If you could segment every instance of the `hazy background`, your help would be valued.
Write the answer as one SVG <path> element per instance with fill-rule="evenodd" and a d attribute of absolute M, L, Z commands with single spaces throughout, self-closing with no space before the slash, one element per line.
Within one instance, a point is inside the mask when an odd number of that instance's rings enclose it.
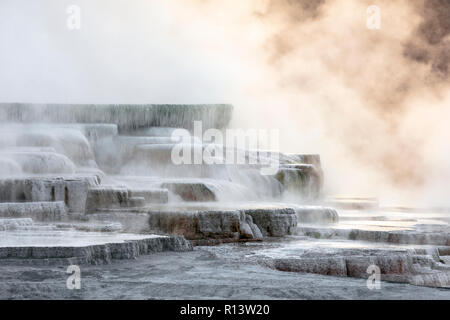
<path fill-rule="evenodd" d="M 248 0 L 244 1 L 206 0 L 88 0 L 84 1 L 24 0 L 1 0 L 0 8 L 0 102 L 125 103 L 231 103 L 235 105 L 234 127 L 281 129 L 281 147 L 284 152 L 320 153 L 325 171 L 327 191 L 331 193 L 380 196 L 384 201 L 413 205 L 450 205 L 450 131 L 448 123 L 450 119 L 449 63 L 450 59 L 450 2 L 445 0 L 388 1 L 341 0 L 319 1 L 295 0 Z M 366 29 L 367 7 L 373 4 L 381 8 L 381 30 Z M 81 7 L 81 30 L 67 29 L 67 7 L 72 4 Z"/>

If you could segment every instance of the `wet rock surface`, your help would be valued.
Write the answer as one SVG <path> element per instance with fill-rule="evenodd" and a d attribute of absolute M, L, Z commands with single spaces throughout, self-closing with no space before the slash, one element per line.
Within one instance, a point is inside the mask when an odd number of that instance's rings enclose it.
<path fill-rule="evenodd" d="M 24 219 L 0 219 L 0 235 L 2 240 L 0 244 L 0 264 L 14 265 L 19 264 L 46 264 L 65 262 L 75 264 L 87 264 L 110 263 L 115 259 L 133 259 L 141 255 L 164 251 L 181 251 L 192 250 L 192 245 L 182 237 L 171 236 L 141 235 L 122 233 L 115 231 L 122 226 L 110 224 L 106 225 L 92 224 L 63 223 L 55 224 L 36 224 L 29 218 Z"/>
<path fill-rule="evenodd" d="M 292 234 L 293 230 L 297 225 L 297 217 L 295 211 L 291 208 L 282 208 L 280 209 L 247 209 L 243 210 L 244 213 L 252 217 L 254 223 L 259 227 L 261 231 L 264 236 L 280 237 L 286 235 Z"/>
<path fill-rule="evenodd" d="M 441 230 L 434 228 L 431 226 L 425 230 L 420 231 L 416 230 L 370 230 L 335 227 L 328 228 L 312 226 L 306 226 L 299 229 L 299 232 L 308 236 L 320 239 L 342 238 L 352 240 L 358 240 L 374 242 L 378 242 L 402 244 L 435 245 L 450 246 L 450 229 Z"/>
<path fill-rule="evenodd" d="M 315 225 L 311 224 L 300 224 L 297 230 L 299 236 L 317 242 L 318 247 L 307 249 L 296 248 L 297 252 L 288 258 L 275 259 L 269 263 L 271 267 L 286 271 L 340 274 L 342 276 L 367 278 L 367 268 L 372 265 L 377 266 L 381 272 L 381 278 L 387 281 L 402 282 L 417 285 L 449 288 L 450 266 L 448 262 L 450 231 L 449 224 L 444 213 L 429 211 L 403 211 L 371 210 L 339 210 L 339 223 Z M 322 263 L 317 264 L 318 259 L 322 259 Z M 323 244 L 327 244 L 327 248 L 322 248 Z"/>
<path fill-rule="evenodd" d="M 124 242 L 112 243 L 106 243 L 97 245 L 66 247 L 61 246 L 57 247 L 0 247 L 0 264 L 20 264 L 24 262 L 26 264 L 45 264 L 60 263 L 64 261 L 71 264 L 99 264 L 110 263 L 114 260 L 121 259 L 134 259 L 141 255 L 146 255 L 157 252 L 168 251 L 185 251 L 192 250 L 192 245 L 183 238 L 177 237 L 149 236 L 142 239 L 132 240 L 125 240 Z"/>
<path fill-rule="evenodd" d="M 55 264 L 51 266 L 27 265 L 8 266 L 0 264 L 0 299 L 186 299 L 250 299 L 450 299 L 449 290 L 414 286 L 403 283 L 382 282 L 381 290 L 368 290 L 365 279 L 329 276 L 313 274 L 278 271 L 243 259 L 241 255 L 235 255 L 240 261 L 231 258 L 236 251 L 246 251 L 252 244 L 234 246 L 200 247 L 188 252 L 165 252 L 139 257 L 135 260 L 116 260 L 106 265 L 81 265 L 81 290 L 68 290 L 66 286 L 68 263 Z"/>
<path fill-rule="evenodd" d="M 301 196 L 305 198 L 318 198 L 321 188 L 321 178 L 319 173 L 313 165 L 305 164 L 288 164 L 282 166 L 278 171 L 275 177 L 285 188 L 285 192 L 296 193 L 300 193 Z"/>
<path fill-rule="evenodd" d="M 187 211 L 179 212 L 161 211 L 159 212 L 151 212 L 149 215 L 149 223 L 151 230 L 173 234 L 179 234 L 191 240 L 210 238 L 239 239 L 240 235 L 240 211 L 222 211 L 218 212 L 210 211 Z"/>
<path fill-rule="evenodd" d="M 442 288 L 450 288 L 449 276 L 450 272 L 450 265 L 446 264 L 435 248 L 431 247 L 418 247 L 391 245 L 378 245 L 369 243 L 344 240 L 339 241 L 333 240 L 316 240 L 306 237 L 295 236 L 284 240 L 259 243 L 250 243 L 239 246 L 239 250 L 231 245 L 224 245 L 220 248 L 211 249 L 225 259 L 255 263 L 276 270 L 301 274 L 310 273 L 333 276 L 367 279 L 372 274 L 369 269 L 374 267 L 379 268 L 381 282 L 411 283 L 410 284 Z"/>
<path fill-rule="evenodd" d="M 0 178 L 0 202 L 36 202 L 59 201 L 63 201 L 70 211 L 75 212 L 84 212 L 86 203 L 87 194 L 90 187 L 98 186 L 100 182 L 99 176 L 93 175 L 77 174 L 79 175 L 65 175 L 61 176 L 57 175 L 31 176 L 12 178 Z"/>
<path fill-rule="evenodd" d="M 129 192 L 127 188 L 118 186 L 98 186 L 100 187 L 90 188 L 88 190 L 86 201 L 86 213 L 93 213 L 97 211 L 103 209 L 114 209 L 124 207 L 131 206 L 131 200 L 129 196 Z"/>
<path fill-rule="evenodd" d="M 62 202 L 27 202 L 22 203 L 0 203 L 0 217 L 13 218 L 27 217 L 32 218 L 37 221 L 57 221 L 66 218 L 68 213 L 66 205 Z"/>
<path fill-rule="evenodd" d="M 228 209 L 225 207 L 209 207 L 206 205 L 203 207 L 197 207 L 193 206 L 185 208 L 175 207 L 170 210 L 166 210 L 145 209 L 149 215 L 149 222 L 151 230 L 173 234 L 180 234 L 191 240 L 212 239 L 221 239 L 231 241 L 236 241 L 244 239 L 253 240 L 260 240 L 264 237 L 281 237 L 292 233 L 297 224 L 297 217 L 294 210 L 290 208 L 251 208 L 241 207 L 236 210 Z"/>

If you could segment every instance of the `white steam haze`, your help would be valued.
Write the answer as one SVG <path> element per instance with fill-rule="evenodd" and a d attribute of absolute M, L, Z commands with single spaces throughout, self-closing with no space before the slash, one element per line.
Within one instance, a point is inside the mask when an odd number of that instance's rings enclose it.
<path fill-rule="evenodd" d="M 416 1 L 381 1 L 340 0 L 330 1 L 284 0 L 247 1 L 209 0 L 89 0 L 84 1 L 20 0 L 1 0 L 0 5 L 0 102 L 117 103 L 231 103 L 235 106 L 233 127 L 280 129 L 281 151 L 295 153 L 320 153 L 325 172 L 326 191 L 330 193 L 379 196 L 382 200 L 413 205 L 450 205 L 450 179 L 450 92 L 449 87 L 450 3 L 442 0 Z M 373 4 L 381 8 L 381 30 L 366 29 L 367 7 Z M 81 30 L 68 30 L 66 8 L 74 4 L 81 8 Z"/>

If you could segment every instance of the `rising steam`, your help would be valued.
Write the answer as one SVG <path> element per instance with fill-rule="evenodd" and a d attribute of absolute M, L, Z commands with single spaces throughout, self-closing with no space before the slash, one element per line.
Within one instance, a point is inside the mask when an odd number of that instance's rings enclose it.
<path fill-rule="evenodd" d="M 412 199 L 432 204 L 444 204 L 448 196 L 444 191 L 450 189 L 450 158 L 447 144 L 450 137 L 449 120 L 450 4 L 446 0 L 412 1 L 307 0 L 225 1 L 204 0 L 162 1 L 58 1 L 19 1 L 3 0 L 0 5 L 0 40 L 4 49 L 0 51 L 0 70 L 1 101 L 104 103 L 183 103 L 230 102 L 236 106 L 233 126 L 256 128 L 280 128 L 282 152 L 321 153 L 329 192 L 374 194 L 391 200 Z M 70 4 L 80 5 L 84 24 L 80 31 L 67 31 L 65 9 Z M 381 8 L 381 30 L 366 29 L 366 8 L 373 3 Z"/>

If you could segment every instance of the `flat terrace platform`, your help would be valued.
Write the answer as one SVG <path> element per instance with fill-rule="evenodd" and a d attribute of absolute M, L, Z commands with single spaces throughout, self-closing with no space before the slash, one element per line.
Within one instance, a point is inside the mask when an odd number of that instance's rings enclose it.
<path fill-rule="evenodd" d="M 86 263 L 91 264 L 108 263 L 115 259 L 133 259 L 141 255 L 165 251 L 188 251 L 192 249 L 191 244 L 182 237 L 145 234 L 131 234 L 116 232 L 83 231 L 84 225 L 79 228 L 66 225 L 35 223 L 29 218 L 21 219 L 0 219 L 0 264 L 44 264 L 54 262 L 60 263 L 64 261 L 71 263 L 82 264 Z"/>

